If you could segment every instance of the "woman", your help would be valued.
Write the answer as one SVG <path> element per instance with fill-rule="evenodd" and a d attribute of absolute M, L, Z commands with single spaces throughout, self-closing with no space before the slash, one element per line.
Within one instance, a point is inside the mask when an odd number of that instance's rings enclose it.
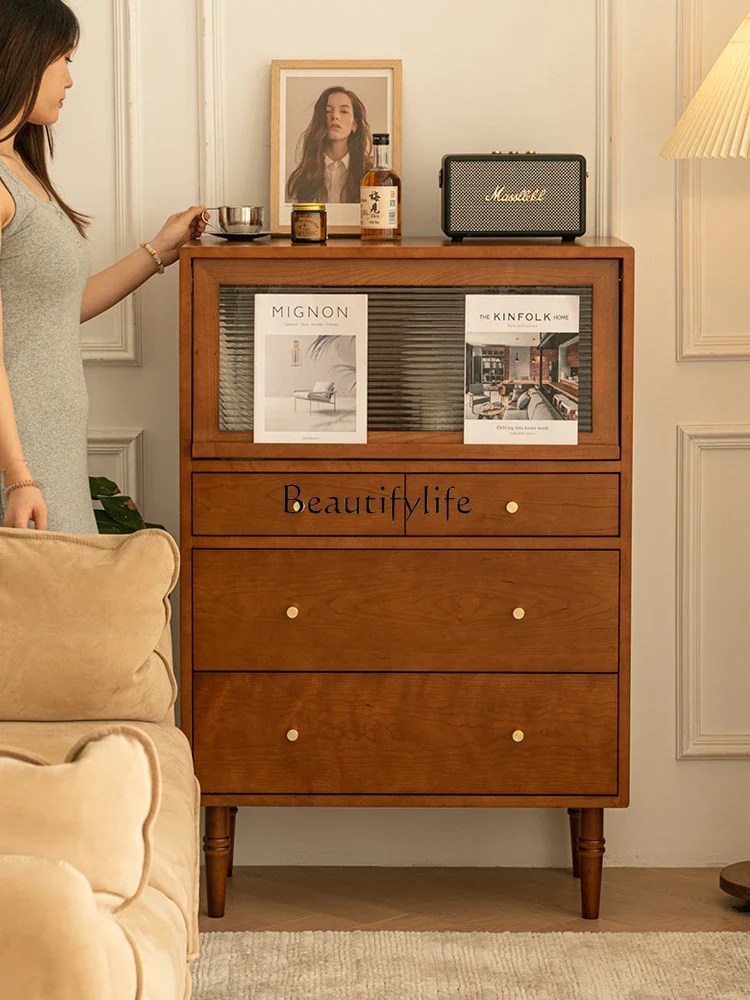
<path fill-rule="evenodd" d="M 316 102 L 312 118 L 300 141 L 301 147 L 300 163 L 288 178 L 287 199 L 293 202 L 360 203 L 360 183 L 363 176 L 372 166 L 372 134 L 367 120 L 365 106 L 353 92 L 337 87 L 325 89 Z"/>
<path fill-rule="evenodd" d="M 2 0 L 0 7 L 0 476 L 0 511 L 3 527 L 26 528 L 31 521 L 37 529 L 96 534 L 97 528 L 88 487 L 87 456 L 88 400 L 80 349 L 80 325 L 124 299 L 156 272 L 177 261 L 182 244 L 203 234 L 202 205 L 170 217 L 150 243 L 153 253 L 143 245 L 112 267 L 90 277 L 89 248 L 85 236 L 88 219 L 68 206 L 55 190 L 48 173 L 45 149 L 53 150 L 49 129 L 58 119 L 67 91 L 73 85 L 68 66 L 79 39 L 78 18 L 62 0 Z"/>

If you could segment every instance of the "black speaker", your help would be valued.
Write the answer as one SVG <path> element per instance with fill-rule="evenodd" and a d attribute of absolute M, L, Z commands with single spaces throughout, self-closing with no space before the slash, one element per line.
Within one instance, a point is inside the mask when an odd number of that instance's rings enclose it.
<path fill-rule="evenodd" d="M 586 159 L 579 154 L 492 153 L 488 154 L 448 154 L 443 157 L 439 180 L 442 191 L 442 229 L 453 241 L 467 237 L 558 237 L 570 241 L 586 232 Z"/>

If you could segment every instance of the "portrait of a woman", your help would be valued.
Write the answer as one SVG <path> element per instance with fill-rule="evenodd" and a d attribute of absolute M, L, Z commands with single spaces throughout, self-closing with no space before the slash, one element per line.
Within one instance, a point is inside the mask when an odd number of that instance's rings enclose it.
<path fill-rule="evenodd" d="M 359 203 L 361 178 L 372 164 L 372 134 L 364 104 L 353 91 L 333 86 L 323 91 L 316 101 L 311 119 L 299 142 L 296 167 L 287 180 L 287 199 L 294 202 Z"/>

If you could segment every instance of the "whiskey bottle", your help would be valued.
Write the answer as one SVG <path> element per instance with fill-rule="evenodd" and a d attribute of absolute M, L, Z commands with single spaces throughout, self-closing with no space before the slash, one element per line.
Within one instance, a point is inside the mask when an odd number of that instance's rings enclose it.
<path fill-rule="evenodd" d="M 374 166 L 362 178 L 360 187 L 361 227 L 361 239 L 366 240 L 383 240 L 401 238 L 401 179 L 391 168 L 389 138 L 389 134 L 379 133 L 372 136 L 376 157 Z"/>

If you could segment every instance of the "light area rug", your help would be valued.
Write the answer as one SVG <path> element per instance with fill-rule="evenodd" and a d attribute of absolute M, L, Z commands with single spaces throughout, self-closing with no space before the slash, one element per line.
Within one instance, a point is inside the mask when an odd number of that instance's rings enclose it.
<path fill-rule="evenodd" d="M 583 933 L 563 932 L 541 933 L 369 932 L 310 931 L 306 932 L 214 932 L 201 935 L 201 957 L 193 968 L 194 1000 L 402 1000 L 602 1000 L 747 1000 L 750 996 L 750 934 L 719 932 L 683 933 Z"/>

